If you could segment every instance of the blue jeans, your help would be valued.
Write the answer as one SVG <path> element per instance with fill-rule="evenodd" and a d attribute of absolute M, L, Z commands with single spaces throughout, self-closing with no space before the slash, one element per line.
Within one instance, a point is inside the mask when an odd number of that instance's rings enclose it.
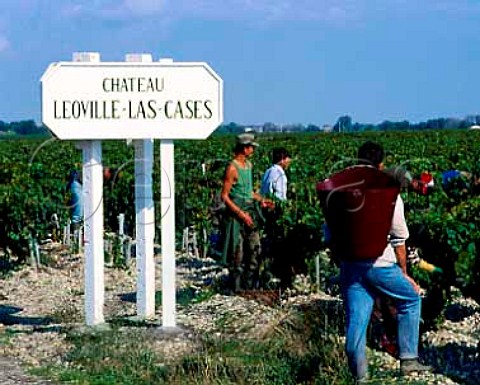
<path fill-rule="evenodd" d="M 387 295 L 396 301 L 398 327 L 397 338 L 400 359 L 414 359 L 418 357 L 419 328 L 421 308 L 421 298 L 412 285 L 406 278 L 399 266 L 395 264 L 390 267 L 373 267 L 373 263 L 363 262 L 343 262 L 341 266 L 341 283 L 346 315 L 346 343 L 345 347 L 351 372 L 357 378 L 366 377 L 368 370 L 368 365 L 366 357 L 366 340 L 367 330 L 375 299 L 380 294 Z"/>

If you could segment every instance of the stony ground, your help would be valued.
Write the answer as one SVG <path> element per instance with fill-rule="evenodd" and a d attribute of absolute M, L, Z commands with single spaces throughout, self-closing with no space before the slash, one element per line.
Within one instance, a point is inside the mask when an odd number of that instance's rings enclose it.
<path fill-rule="evenodd" d="M 68 349 L 63 330 L 66 324 L 74 328 L 83 326 L 83 270 L 82 257 L 65 252 L 56 254 L 53 267 L 29 268 L 14 273 L 5 280 L 0 280 L 0 385 L 35 384 L 50 384 L 50 382 L 28 375 L 28 368 L 41 366 L 47 363 L 62 363 L 62 357 Z M 264 333 L 283 317 L 291 306 L 310 304 L 320 301 L 327 302 L 333 307 L 341 309 L 341 299 L 321 293 L 313 294 L 301 293 L 301 288 L 284 298 L 283 302 L 272 307 L 260 301 L 242 297 L 216 295 L 204 302 L 178 309 L 177 322 L 186 331 L 173 338 L 163 338 L 161 328 L 153 328 L 157 336 L 151 339 L 153 347 L 174 356 L 194 349 L 195 343 L 190 331 L 218 334 L 227 333 L 241 334 Z M 421 376 L 428 384 L 460 384 L 473 385 L 480 384 L 480 306 L 473 301 L 459 297 L 445 310 L 445 321 L 439 330 L 426 333 L 423 337 L 424 355 L 426 362 L 436 367 L 438 373 Z M 136 312 L 134 296 L 136 280 L 135 266 L 125 270 L 112 268 L 105 268 L 105 318 L 122 317 L 134 317 Z M 178 257 L 177 270 L 177 287 L 194 287 L 225 273 L 211 260 L 184 255 Z M 398 370 L 398 362 L 383 352 L 371 352 L 371 360 L 379 363 L 382 368 L 378 375 L 392 378 Z M 157 288 L 161 281 L 160 257 L 157 270 Z M 160 308 L 155 322 L 160 325 L 162 317 Z"/>

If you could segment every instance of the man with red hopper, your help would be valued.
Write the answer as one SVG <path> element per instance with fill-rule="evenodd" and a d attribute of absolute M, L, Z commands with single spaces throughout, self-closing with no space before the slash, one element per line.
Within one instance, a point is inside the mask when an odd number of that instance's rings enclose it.
<path fill-rule="evenodd" d="M 368 365 L 366 355 L 367 329 L 375 300 L 380 295 L 386 295 L 394 300 L 397 309 L 398 343 L 401 375 L 407 375 L 413 372 L 428 371 L 432 368 L 418 363 L 418 349 L 421 300 L 417 284 L 408 276 L 406 268 L 406 251 L 405 242 L 409 235 L 404 215 L 403 202 L 399 194 L 399 186 L 393 178 L 382 171 L 384 154 L 383 148 L 378 143 L 366 142 L 358 150 L 359 165 L 348 168 L 317 185 L 331 237 L 331 249 L 334 257 L 340 261 L 340 279 L 346 314 L 346 351 L 350 369 L 359 384 L 366 383 L 368 376 Z"/>

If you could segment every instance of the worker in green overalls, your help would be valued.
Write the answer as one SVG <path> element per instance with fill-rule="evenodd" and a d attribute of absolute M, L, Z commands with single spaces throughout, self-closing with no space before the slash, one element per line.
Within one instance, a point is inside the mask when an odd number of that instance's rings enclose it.
<path fill-rule="evenodd" d="M 248 159 L 254 152 L 257 145 L 253 132 L 239 134 L 236 138 L 233 159 L 226 168 L 221 195 L 222 199 L 226 206 L 227 211 L 223 236 L 223 245 L 222 260 L 229 268 L 229 287 L 234 293 L 245 290 L 257 289 L 259 276 L 260 241 L 259 226 L 261 211 L 258 206 L 265 207 L 274 203 L 265 199 L 253 190 L 252 164 Z"/>

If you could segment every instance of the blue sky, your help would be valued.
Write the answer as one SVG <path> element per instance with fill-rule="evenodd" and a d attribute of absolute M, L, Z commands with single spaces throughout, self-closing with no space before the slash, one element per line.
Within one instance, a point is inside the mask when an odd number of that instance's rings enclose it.
<path fill-rule="evenodd" d="M 177 61 L 205 61 L 224 79 L 224 121 L 245 124 L 279 123 L 332 124 L 342 115 L 350 115 L 355 122 L 378 123 L 384 120 L 417 122 L 439 117 L 464 117 L 471 114 L 480 114 L 480 1 L 469 0 L 114 0 L 0 0 L 0 120 L 7 122 L 30 119 L 41 120 L 40 78 L 50 62 L 71 60 L 73 51 L 99 51 L 102 61 L 123 61 L 126 53 L 152 53 L 154 60 L 167 56 Z"/>

